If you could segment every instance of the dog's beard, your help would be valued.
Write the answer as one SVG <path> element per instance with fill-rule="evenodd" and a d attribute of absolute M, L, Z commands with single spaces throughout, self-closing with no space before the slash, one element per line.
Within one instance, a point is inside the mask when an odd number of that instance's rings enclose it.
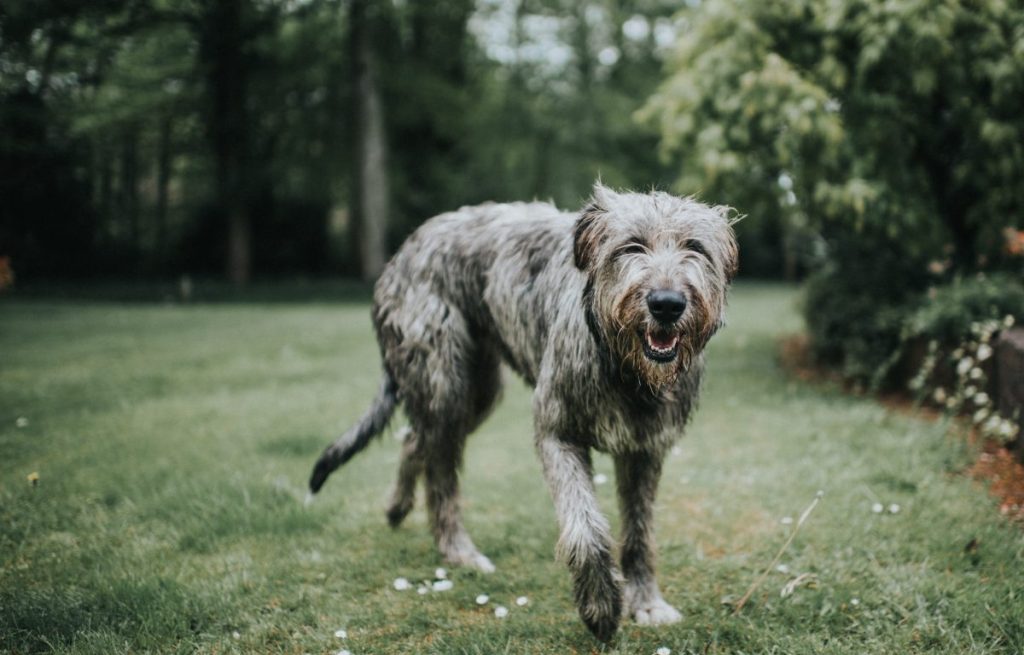
<path fill-rule="evenodd" d="M 684 315 L 672 325 L 661 325 L 650 316 L 640 291 L 631 292 L 620 301 L 605 323 L 605 331 L 613 358 L 618 364 L 620 374 L 624 380 L 632 379 L 658 393 L 674 384 L 680 374 L 692 366 L 717 328 L 717 319 L 714 310 L 695 289 L 690 288 L 687 293 L 688 305 Z"/>

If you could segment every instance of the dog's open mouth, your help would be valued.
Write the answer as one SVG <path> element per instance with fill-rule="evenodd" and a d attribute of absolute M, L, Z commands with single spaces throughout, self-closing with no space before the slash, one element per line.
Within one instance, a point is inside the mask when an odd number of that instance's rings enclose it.
<path fill-rule="evenodd" d="M 662 330 L 658 328 L 654 328 L 646 330 L 642 337 L 644 353 L 647 358 L 660 363 L 665 363 L 673 361 L 676 357 L 678 353 L 678 346 L 679 338 L 678 334 Z"/>

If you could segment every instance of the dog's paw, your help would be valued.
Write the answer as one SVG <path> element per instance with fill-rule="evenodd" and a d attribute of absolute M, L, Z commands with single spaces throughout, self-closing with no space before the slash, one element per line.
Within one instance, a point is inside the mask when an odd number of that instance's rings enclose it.
<path fill-rule="evenodd" d="M 635 622 L 639 625 L 664 625 L 677 623 L 682 620 L 682 614 L 662 599 L 658 598 L 641 604 L 631 608 L 632 616 Z"/>
<path fill-rule="evenodd" d="M 386 515 L 389 526 L 393 528 L 398 528 L 413 508 L 413 503 L 411 499 L 407 501 L 398 501 L 391 504 L 386 511 Z"/>
<path fill-rule="evenodd" d="M 592 566 L 579 573 L 576 577 L 574 586 L 576 602 L 581 619 L 599 641 L 608 642 L 614 637 L 621 619 L 623 607 L 623 598 L 619 577 L 613 568 Z"/>
<path fill-rule="evenodd" d="M 474 550 L 465 552 L 450 552 L 445 556 L 445 560 L 451 565 L 476 569 L 484 573 L 492 573 L 496 571 L 496 567 L 488 557 L 478 551 Z"/>
<path fill-rule="evenodd" d="M 484 573 L 492 573 L 496 571 L 496 568 L 489 558 L 481 553 L 477 552 L 467 566 L 474 568 Z"/>

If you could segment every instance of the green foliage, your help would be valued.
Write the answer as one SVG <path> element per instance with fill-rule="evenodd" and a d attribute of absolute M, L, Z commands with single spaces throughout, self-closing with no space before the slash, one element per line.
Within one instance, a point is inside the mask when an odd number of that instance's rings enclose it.
<path fill-rule="evenodd" d="M 869 284 L 845 274 L 832 265 L 808 278 L 805 290 L 804 311 L 815 354 L 822 362 L 838 367 L 846 377 L 876 386 L 899 386 L 906 382 L 900 375 L 916 373 L 895 368 L 907 352 L 907 344 L 934 342 L 946 353 L 971 338 L 972 330 L 980 322 L 992 320 L 1002 321 L 1008 314 L 1018 320 L 1024 316 L 1024 286 L 1018 277 L 1003 274 L 981 275 L 955 279 L 950 283 L 933 287 L 922 293 L 887 295 L 884 290 L 896 287 L 880 277 L 872 278 Z M 878 274 L 887 270 L 884 264 L 874 268 Z"/>
<path fill-rule="evenodd" d="M 353 198 L 354 93 L 348 3 L 331 0 L 213 0 L 201 4 L 187 0 L 100 0 L 86 3 L 16 1 L 0 5 L 0 185 L 6 202 L 0 206 L 0 254 L 10 255 L 21 280 L 65 274 L 156 274 L 222 271 L 229 204 L 247 215 L 256 273 L 354 271 L 355 218 L 347 209 Z M 655 129 L 633 123 L 632 114 L 659 83 L 664 49 L 653 37 L 653 27 L 668 25 L 676 4 L 665 0 L 598 1 L 532 0 L 515 4 L 461 0 L 403 3 L 367 2 L 377 52 L 393 212 L 388 222 L 392 248 L 427 217 L 466 204 L 490 200 L 552 199 L 567 208 L 576 207 L 598 175 L 614 186 L 667 186 L 673 172 L 657 157 Z M 647 34 L 626 38 L 621 27 L 629 19 L 646 26 Z"/>
<path fill-rule="evenodd" d="M 835 267 L 829 267 L 812 275 L 806 282 L 803 308 L 812 347 L 818 360 L 839 368 L 844 376 L 855 380 L 879 383 L 878 372 L 886 373 L 892 354 L 900 349 L 906 305 L 896 300 L 885 297 L 866 289 Z"/>
<path fill-rule="evenodd" d="M 660 127 L 664 153 L 681 163 L 679 187 L 737 207 L 751 217 L 739 225 L 742 253 L 751 253 L 756 266 L 767 251 L 780 250 L 784 259 L 822 269 L 809 284 L 805 313 L 817 353 L 859 379 L 870 379 L 891 358 L 910 313 L 925 302 L 924 291 L 949 275 L 1014 265 L 1004 254 L 1003 231 L 1019 225 L 1024 212 L 1024 107 L 1023 7 L 1020 3 L 907 0 L 881 3 L 864 0 L 776 2 L 726 0 L 705 3 L 685 15 L 688 22 L 666 81 L 641 113 Z"/>
<path fill-rule="evenodd" d="M 1024 188 L 1015 182 L 1024 172 L 1024 118 L 1017 109 L 1024 101 L 1024 72 L 1017 33 L 1024 24 L 1024 8 L 1011 3 L 907 0 L 880 4 L 861 0 L 781 2 L 723 0 L 687 13 L 689 27 L 681 38 L 670 77 L 650 101 L 643 114 L 660 125 L 665 153 L 681 158 L 681 186 L 732 203 L 759 220 L 807 220 L 824 233 L 825 239 L 860 238 L 867 230 L 899 242 L 904 253 L 919 257 L 934 257 L 943 243 L 952 243 L 961 266 L 976 267 L 980 241 L 1011 222 L 1024 206 Z"/>
<path fill-rule="evenodd" d="M 905 332 L 909 337 L 921 337 L 947 345 L 957 344 L 969 338 L 979 323 L 991 320 L 1002 322 L 1008 315 L 1019 321 L 1024 319 L 1024 284 L 1019 277 L 1007 275 L 978 275 L 965 278 L 957 278 L 950 284 L 938 287 L 923 299 L 919 307 L 907 316 Z"/>

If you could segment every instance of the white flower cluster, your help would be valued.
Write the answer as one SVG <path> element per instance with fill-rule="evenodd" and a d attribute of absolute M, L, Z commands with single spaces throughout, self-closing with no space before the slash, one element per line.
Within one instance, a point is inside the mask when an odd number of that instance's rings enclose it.
<path fill-rule="evenodd" d="M 1012 327 L 1016 321 L 1012 315 L 1008 315 L 1002 320 L 990 320 L 972 323 L 970 337 L 951 353 L 951 362 L 954 366 L 956 379 L 951 390 L 938 385 L 930 393 L 931 400 L 943 407 L 949 414 L 966 414 L 971 416 L 971 421 L 985 438 L 992 438 L 1005 442 L 1012 440 L 1020 430 L 1020 426 L 1013 420 L 1001 416 L 995 410 L 995 402 L 985 391 L 988 381 L 988 377 L 982 365 L 993 356 L 994 350 L 991 344 L 993 338 L 1000 330 Z M 911 389 L 920 392 L 926 392 L 926 384 L 935 368 L 938 357 L 938 343 L 932 340 L 920 371 L 909 383 Z"/>
<path fill-rule="evenodd" d="M 447 571 L 442 568 L 437 568 L 434 573 L 434 580 L 424 580 L 416 587 L 418 595 L 425 595 L 431 591 L 440 592 L 451 590 L 454 586 L 453 582 L 447 578 Z M 399 577 L 394 580 L 392 584 L 393 588 L 397 591 L 405 591 L 413 588 L 413 584 L 407 579 L 403 577 Z"/>
<path fill-rule="evenodd" d="M 431 592 L 441 592 L 448 591 L 454 588 L 454 582 L 448 578 L 448 572 L 442 568 L 437 568 L 434 573 L 434 580 L 425 580 L 416 587 L 418 595 L 425 595 Z M 412 589 L 414 585 L 406 578 L 400 577 L 393 580 L 392 587 L 397 591 L 406 591 Z M 498 618 L 505 618 L 509 613 L 509 608 L 503 605 L 497 605 L 494 610 L 494 615 Z M 482 606 L 487 605 L 490 601 L 490 596 L 486 594 L 480 594 L 475 597 L 475 604 Z M 524 607 L 530 602 L 527 596 L 519 596 L 514 599 L 515 606 Z"/>

